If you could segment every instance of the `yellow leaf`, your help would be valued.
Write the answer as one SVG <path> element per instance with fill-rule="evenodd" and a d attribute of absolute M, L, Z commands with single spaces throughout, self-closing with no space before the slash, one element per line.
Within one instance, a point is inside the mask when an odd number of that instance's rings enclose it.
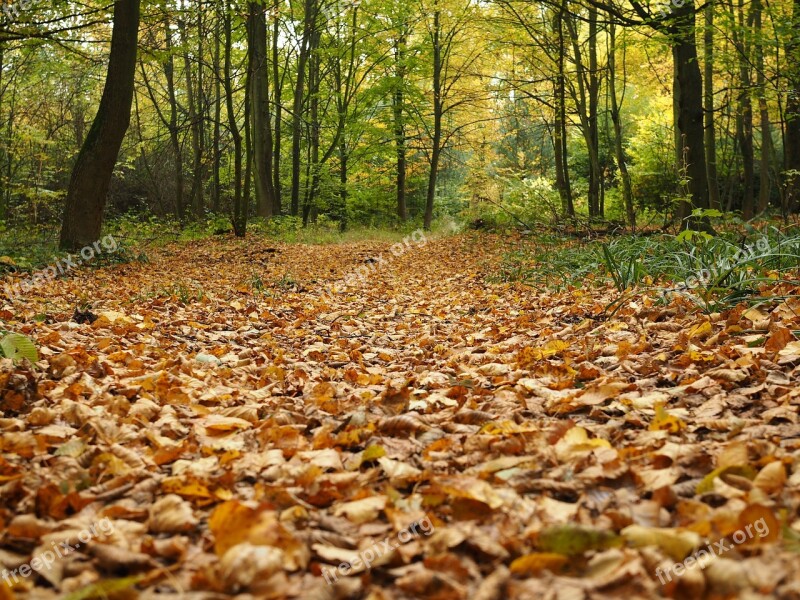
<path fill-rule="evenodd" d="M 568 563 L 569 557 L 555 553 L 533 553 L 519 557 L 511 563 L 510 569 L 513 574 L 524 577 L 532 577 L 544 570 L 548 570 L 555 573 Z"/>
<path fill-rule="evenodd" d="M 697 533 L 689 530 L 666 528 L 653 528 L 636 525 L 631 525 L 620 531 L 623 538 L 635 546 L 656 546 L 660 548 L 676 561 L 683 560 L 690 552 L 701 544 L 703 538 Z"/>
<path fill-rule="evenodd" d="M 599 448 L 613 448 L 607 440 L 599 438 L 594 438 L 590 439 L 586 430 L 580 427 L 572 427 L 567 432 L 555 445 L 556 456 L 562 461 L 577 457 L 585 452 L 589 452 Z"/>
<path fill-rule="evenodd" d="M 667 431 L 671 433 L 677 433 L 687 428 L 686 423 L 679 418 L 668 413 L 664 407 L 664 403 L 657 403 L 655 409 L 656 414 L 655 417 L 649 426 L 649 431 Z"/>
<path fill-rule="evenodd" d="M 713 330 L 711 323 L 707 321 L 702 323 L 695 326 L 690 329 L 687 335 L 688 339 L 690 340 L 694 338 L 703 339 L 708 337 L 712 334 Z"/>

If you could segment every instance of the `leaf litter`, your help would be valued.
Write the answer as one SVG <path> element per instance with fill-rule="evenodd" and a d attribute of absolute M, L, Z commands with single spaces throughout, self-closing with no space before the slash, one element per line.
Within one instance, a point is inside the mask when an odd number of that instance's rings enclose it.
<path fill-rule="evenodd" d="M 327 294 L 327 287 L 390 249 L 387 244 L 372 242 L 323 247 L 215 240 L 166 248 L 145 264 L 118 265 L 50 283 L 23 303 L 5 304 L 0 315 L 8 328 L 35 339 L 40 355 L 36 366 L 4 359 L 0 365 L 0 532 L 0 561 L 6 570 L 18 569 L 54 543 L 67 542 L 105 518 L 114 531 L 82 543 L 48 569 L 0 581 L 0 598 L 339 598 L 402 599 L 798 597 L 800 564 L 800 386 L 800 301 L 792 300 L 705 316 L 680 298 L 665 308 L 644 295 L 627 301 L 609 318 L 605 309 L 617 296 L 611 288 L 573 289 L 558 293 L 511 284 L 491 283 L 502 253 L 502 240 L 483 234 L 436 239 L 371 272 L 367 281 Z M 729 551 L 664 584 L 655 574 L 718 540 L 728 540 Z M 769 533 L 733 545 L 733 534 L 760 519 Z M 344 569 L 389 538 L 396 541 L 370 565 Z M 407 540 L 397 534 L 426 518 L 432 530 Z M 796 293 L 784 284 L 773 296 Z"/>

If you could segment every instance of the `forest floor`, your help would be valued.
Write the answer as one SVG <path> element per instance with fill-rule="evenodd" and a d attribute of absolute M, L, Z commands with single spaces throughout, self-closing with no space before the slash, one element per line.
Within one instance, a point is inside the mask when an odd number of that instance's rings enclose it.
<path fill-rule="evenodd" d="M 664 307 L 645 296 L 632 297 L 613 314 L 605 309 L 619 294 L 610 286 L 554 292 L 494 281 L 504 249 L 501 237 L 470 234 L 393 246 L 382 241 L 328 246 L 272 245 L 266 240 L 215 239 L 152 250 L 148 262 L 88 270 L 48 284 L 0 311 L 5 327 L 35 339 L 41 357 L 36 367 L 3 361 L 0 371 L 0 565 L 0 598 L 174 598 L 433 599 L 734 598 L 800 598 L 800 341 L 800 300 L 706 315 L 681 298 Z"/>

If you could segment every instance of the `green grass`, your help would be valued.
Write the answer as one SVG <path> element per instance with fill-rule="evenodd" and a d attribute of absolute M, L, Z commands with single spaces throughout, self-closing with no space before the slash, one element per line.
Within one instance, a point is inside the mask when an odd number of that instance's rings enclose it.
<path fill-rule="evenodd" d="M 651 290 L 666 302 L 671 295 L 679 294 L 689 298 L 706 311 L 712 312 L 746 301 L 763 301 L 761 290 L 785 281 L 800 285 L 800 228 L 780 229 L 771 225 L 757 229 L 746 225 L 714 237 L 657 235 L 642 236 L 630 235 L 587 243 L 580 243 L 568 238 L 554 238 L 540 239 L 509 252 L 497 280 L 521 282 L 555 289 L 612 283 L 620 293 Z"/>
<path fill-rule="evenodd" d="M 401 227 L 381 228 L 362 226 L 355 224 L 342 233 L 337 222 L 322 218 L 318 222 L 304 227 L 299 217 L 282 216 L 269 219 L 252 218 L 248 223 L 247 236 L 261 237 L 277 243 L 319 245 L 327 245 L 373 241 L 392 243 L 399 242 L 422 226 L 418 223 L 407 223 Z M 133 214 L 115 219 L 106 225 L 107 231 L 137 247 L 152 245 L 158 246 L 170 243 L 203 240 L 221 235 L 232 236 L 231 222 L 225 217 L 219 216 L 190 223 L 182 227 L 175 219 L 154 218 L 144 219 Z M 433 231 L 428 234 L 429 238 L 445 235 L 457 229 L 449 222 L 434 223 Z"/>

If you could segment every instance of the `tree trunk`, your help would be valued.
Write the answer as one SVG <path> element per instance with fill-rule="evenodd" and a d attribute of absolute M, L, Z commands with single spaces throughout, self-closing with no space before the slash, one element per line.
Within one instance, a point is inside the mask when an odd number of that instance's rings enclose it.
<path fill-rule="evenodd" d="M 221 79 L 220 68 L 221 54 L 220 31 L 220 16 L 217 10 L 217 20 L 215 24 L 215 38 L 213 62 L 214 80 L 215 108 L 215 112 L 213 132 L 213 184 L 212 209 L 214 213 L 219 213 L 221 206 L 221 131 L 222 105 Z"/>
<path fill-rule="evenodd" d="M 197 108 L 197 96 L 193 85 L 191 73 L 191 63 L 189 53 L 187 26 L 184 21 L 178 19 L 178 26 L 181 36 L 181 40 L 183 47 L 184 77 L 185 78 L 187 107 L 193 153 L 192 184 L 189 199 L 193 215 L 197 218 L 203 217 L 202 176 L 201 168 L 202 162 L 201 124 Z"/>
<path fill-rule="evenodd" d="M 407 24 L 404 20 L 400 26 L 401 31 L 395 44 L 394 52 L 395 56 L 395 89 L 392 97 L 395 141 L 396 149 L 396 187 L 397 213 L 401 222 L 405 222 L 408 217 L 407 213 L 406 196 L 407 163 L 406 132 L 404 117 L 404 107 L 405 77 L 406 73 L 405 56 L 407 41 Z"/>
<path fill-rule="evenodd" d="M 100 238 L 104 211 L 113 171 L 126 132 L 130 123 L 135 74 L 140 13 L 140 0 L 117 0 L 114 5 L 113 30 L 106 82 L 96 117 L 77 158 L 68 189 L 60 239 L 60 247 L 65 250 L 75 250 L 95 242 Z"/>
<path fill-rule="evenodd" d="M 344 232 L 348 226 L 347 206 L 348 196 L 348 158 L 347 145 L 344 136 L 340 142 L 339 156 L 340 160 L 340 231 Z"/>
<path fill-rule="evenodd" d="M 272 170 L 273 164 L 273 143 L 271 125 L 271 113 L 269 101 L 269 70 L 266 58 L 267 36 L 266 20 L 263 6 L 256 2 L 249 2 L 248 33 L 249 88 L 252 116 L 253 163 L 257 212 L 258 216 L 266 218 L 273 216 L 275 201 L 274 183 Z"/>
<path fill-rule="evenodd" d="M 761 0 L 753 0 L 752 6 L 754 26 L 756 32 L 754 45 L 755 55 L 755 63 L 760 123 L 761 145 L 760 152 L 760 183 L 757 208 L 757 213 L 762 213 L 768 209 L 771 192 L 771 158 L 773 151 L 771 128 L 766 92 L 766 80 L 763 41 L 762 35 L 763 25 Z"/>
<path fill-rule="evenodd" d="M 636 228 L 636 219 L 633 201 L 633 195 L 631 181 L 624 155 L 621 119 L 621 112 L 616 90 L 616 30 L 614 24 L 609 24 L 609 31 L 608 69 L 609 77 L 608 85 L 611 103 L 611 117 L 614 129 L 614 143 L 615 155 L 623 190 L 623 197 L 628 223 L 633 232 Z"/>
<path fill-rule="evenodd" d="M 307 181 L 310 181 L 305 192 L 303 212 L 303 225 L 307 227 L 312 211 L 316 222 L 316 203 L 320 187 L 321 166 L 320 159 L 321 128 L 319 107 L 320 79 L 320 63 L 319 48 L 320 36 L 318 32 L 314 32 L 310 44 L 308 83 L 310 130 L 308 156 Z"/>
<path fill-rule="evenodd" d="M 291 214 L 297 217 L 300 206 L 300 197 L 301 191 L 300 187 L 302 166 L 301 162 L 302 148 L 303 110 L 305 95 L 305 85 L 306 69 L 310 52 L 311 38 L 316 21 L 316 7 L 315 0 L 305 0 L 305 8 L 304 23 L 297 65 L 297 70 L 294 94 L 292 122 L 292 179 L 291 202 Z"/>
<path fill-rule="evenodd" d="M 681 218 L 687 217 L 689 208 L 707 209 L 709 205 L 708 183 L 705 156 L 702 78 L 698 60 L 695 27 L 695 0 L 690 0 L 676 11 L 676 22 L 671 32 L 674 37 L 674 54 L 678 87 L 677 93 L 678 127 L 682 137 L 683 156 L 686 164 L 685 174 L 688 180 L 688 189 L 691 200 L 691 207 L 684 206 Z M 705 229 L 709 228 L 706 222 L 701 223 L 684 220 L 684 226 Z"/>
<path fill-rule="evenodd" d="M 587 91 L 588 95 L 588 127 L 590 167 L 589 184 L 590 209 L 593 201 L 595 209 L 593 216 L 602 218 L 604 214 L 604 208 L 601 196 L 602 173 L 599 157 L 599 136 L 598 117 L 600 82 L 597 54 L 597 37 L 598 33 L 597 10 L 592 7 L 589 11 L 589 67 Z"/>
<path fill-rule="evenodd" d="M 733 29 L 733 39 L 737 52 L 739 74 L 739 91 L 737 101 L 737 136 L 741 153 L 743 177 L 742 186 L 742 215 L 745 220 L 753 219 L 754 213 L 754 163 L 752 102 L 750 95 L 751 80 L 749 62 L 749 50 L 747 40 L 748 32 L 744 29 L 748 26 L 744 12 L 744 0 L 738 0 L 738 5 L 735 16 L 738 21 L 738 29 Z"/>
<path fill-rule="evenodd" d="M 178 109 L 174 78 L 174 57 L 169 17 L 165 14 L 164 23 L 164 31 L 167 57 L 164 61 L 163 68 L 165 74 L 170 111 L 168 127 L 175 164 L 175 182 L 176 186 L 175 211 L 181 223 L 185 221 L 184 189 L 183 156 L 179 135 L 178 118 Z"/>
<path fill-rule="evenodd" d="M 587 70 L 580 44 L 579 33 L 574 20 L 570 18 L 565 19 L 572 45 L 576 72 L 577 94 L 573 94 L 579 118 L 581 132 L 584 138 L 589 159 L 589 179 L 588 204 L 590 217 L 600 217 L 600 185 L 599 140 L 597 122 L 599 79 L 596 74 L 597 66 L 596 48 L 597 16 L 596 11 L 590 11 L 590 64 Z"/>
<path fill-rule="evenodd" d="M 273 7 L 274 19 L 272 36 L 273 84 L 274 106 L 275 110 L 273 166 L 273 180 L 274 198 L 273 215 L 280 215 L 282 211 L 281 155 L 282 145 L 282 115 L 283 109 L 282 105 L 283 79 L 280 74 L 279 64 L 280 52 L 280 22 L 279 15 L 280 5 L 279 0 L 275 0 Z"/>
<path fill-rule="evenodd" d="M 234 190 L 232 224 L 237 237 L 245 237 L 247 222 L 247 205 L 243 202 L 242 187 L 242 139 L 241 132 L 237 123 L 234 107 L 232 72 L 232 41 L 231 8 L 227 0 L 225 4 L 224 26 L 225 46 L 223 76 L 228 122 L 229 127 L 233 141 L 234 169 Z"/>
<path fill-rule="evenodd" d="M 706 6 L 705 13 L 704 44 L 704 116 L 704 139 L 706 155 L 706 163 L 709 191 L 709 208 L 720 209 L 721 205 L 717 169 L 716 144 L 713 77 L 714 57 L 714 4 L 710 3 Z"/>
<path fill-rule="evenodd" d="M 244 171 L 243 194 L 243 205 L 249 218 L 252 171 L 254 154 L 252 142 L 253 134 L 253 126 L 252 95 L 249 90 L 251 90 L 252 73 L 249 69 L 245 75 L 244 124 Z"/>
<path fill-rule="evenodd" d="M 2 115 L 2 107 L 5 94 L 5 85 L 3 78 L 5 62 L 4 62 L 6 46 L 4 42 L 0 42 L 0 118 Z M 8 205 L 6 201 L 6 191 L 7 185 L 3 177 L 0 175 L 0 221 L 4 221 L 7 216 Z M 3 166 L 8 156 L 8 149 L 4 139 L 0 139 L 0 171 L 3 171 Z"/>
<path fill-rule="evenodd" d="M 432 33 L 433 67 L 433 106 L 434 132 L 432 138 L 432 146 L 429 177 L 424 218 L 424 230 L 430 230 L 432 225 L 434 204 L 436 195 L 440 158 L 441 154 L 443 107 L 442 73 L 443 69 L 441 37 L 441 11 L 437 8 L 434 13 L 434 29 Z"/>
<path fill-rule="evenodd" d="M 554 28 L 558 35 L 557 61 L 557 76 L 555 80 L 555 111 L 554 138 L 553 142 L 556 173 L 556 183 L 561 199 L 563 212 L 570 218 L 574 218 L 575 215 L 568 164 L 568 156 L 566 112 L 566 75 L 565 68 L 566 50 L 564 34 L 564 21 L 565 3 L 562 3 L 557 12 L 554 19 Z"/>
<path fill-rule="evenodd" d="M 787 83 L 788 91 L 785 113 L 785 138 L 784 159 L 786 174 L 786 202 L 791 212 L 795 212 L 800 206 L 800 38 L 797 34 L 800 29 L 800 0 L 794 0 L 791 25 L 785 46 Z"/>

